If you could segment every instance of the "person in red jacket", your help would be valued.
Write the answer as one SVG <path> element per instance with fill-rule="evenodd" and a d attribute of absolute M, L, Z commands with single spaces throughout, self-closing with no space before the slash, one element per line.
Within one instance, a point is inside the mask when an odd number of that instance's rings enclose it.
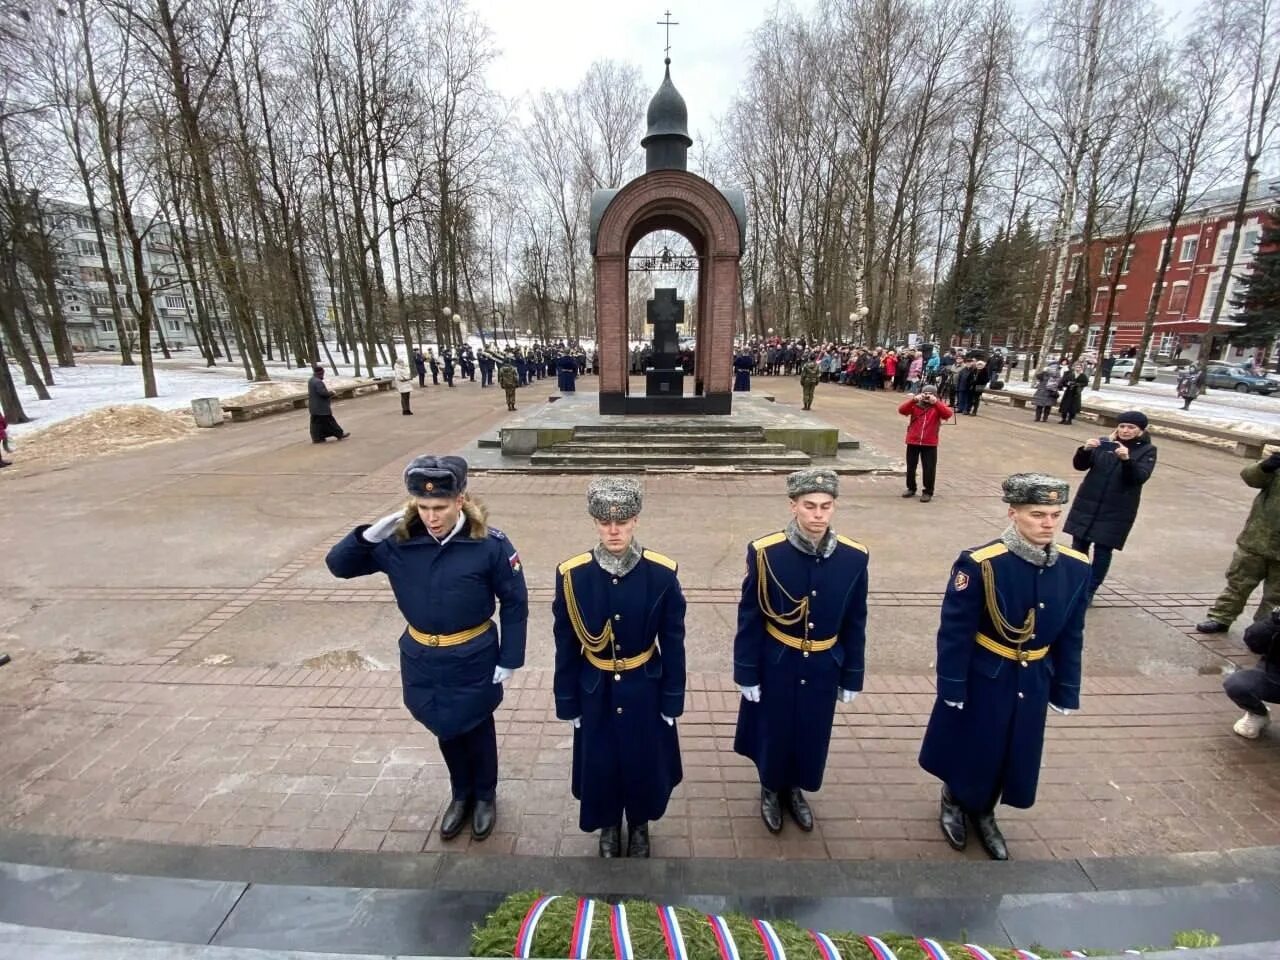
<path fill-rule="evenodd" d="M 4 416 L 0 413 L 0 452 L 9 452 L 10 446 L 7 431 L 7 421 Z M 10 466 L 13 461 L 5 461 L 0 454 L 0 467 Z"/>
<path fill-rule="evenodd" d="M 927 384 L 917 396 L 912 397 L 900 405 L 899 413 L 910 418 L 906 434 L 907 488 L 902 497 L 913 498 L 917 492 L 916 480 L 917 464 L 923 464 L 923 492 L 920 499 L 923 504 L 932 500 L 935 482 L 940 423 L 954 416 L 952 409 L 938 397 L 937 387 Z"/>

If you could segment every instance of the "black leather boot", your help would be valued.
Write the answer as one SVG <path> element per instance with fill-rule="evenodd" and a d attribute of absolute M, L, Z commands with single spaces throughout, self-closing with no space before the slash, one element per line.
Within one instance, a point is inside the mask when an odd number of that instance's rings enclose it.
<path fill-rule="evenodd" d="M 774 834 L 780 833 L 782 826 L 782 814 L 780 798 L 777 792 L 762 788 L 761 797 L 761 816 L 768 830 Z"/>
<path fill-rule="evenodd" d="M 999 861 L 1009 860 L 1006 842 L 997 824 L 993 810 L 982 815 L 974 817 L 974 823 L 979 835 L 981 845 L 991 859 Z"/>
<path fill-rule="evenodd" d="M 811 808 L 800 789 L 792 788 L 787 793 L 788 808 L 792 818 L 800 829 L 805 832 L 813 831 L 814 820 Z"/>
<path fill-rule="evenodd" d="M 967 843 L 967 830 L 965 813 L 952 796 L 948 788 L 944 784 L 941 794 L 941 802 L 939 822 L 944 836 L 951 847 L 955 850 L 960 851 L 964 849 Z"/>
<path fill-rule="evenodd" d="M 621 824 L 601 829 L 599 844 L 599 855 L 603 858 L 616 858 L 620 856 L 621 850 Z"/>
<path fill-rule="evenodd" d="M 648 822 L 636 824 L 629 824 L 627 856 L 631 858 L 650 858 L 650 843 Z"/>
<path fill-rule="evenodd" d="M 474 840 L 481 841 L 487 838 L 494 828 L 496 821 L 496 805 L 494 800 L 481 800 L 476 802 L 472 820 L 472 835 Z"/>
<path fill-rule="evenodd" d="M 441 836 L 445 840 L 452 840 L 460 833 L 467 821 L 472 809 L 472 803 L 471 799 L 461 800 L 456 799 L 451 802 L 442 819 L 440 829 Z"/>

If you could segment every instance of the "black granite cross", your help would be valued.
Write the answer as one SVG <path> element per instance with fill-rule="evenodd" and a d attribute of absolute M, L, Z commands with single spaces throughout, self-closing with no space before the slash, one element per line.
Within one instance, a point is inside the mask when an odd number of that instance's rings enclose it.
<path fill-rule="evenodd" d="M 654 348 L 654 367 L 664 366 L 659 360 L 667 361 L 666 365 L 673 365 L 679 352 L 678 334 L 676 328 L 683 320 L 685 303 L 677 298 L 677 290 L 673 288 L 658 288 L 647 305 L 647 321 L 654 326 L 653 344 Z"/>

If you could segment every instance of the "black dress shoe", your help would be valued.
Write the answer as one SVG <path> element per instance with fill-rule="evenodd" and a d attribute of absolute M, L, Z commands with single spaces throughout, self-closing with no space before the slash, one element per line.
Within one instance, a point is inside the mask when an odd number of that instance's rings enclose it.
<path fill-rule="evenodd" d="M 993 811 L 974 818 L 975 826 L 978 832 L 981 844 L 990 858 L 999 861 L 1008 860 L 1008 852 L 1005 840 L 998 826 Z"/>
<path fill-rule="evenodd" d="M 455 800 L 451 802 L 442 819 L 440 830 L 443 840 L 452 840 L 460 833 L 472 810 L 472 802 L 468 800 Z"/>
<path fill-rule="evenodd" d="M 1207 634 L 1225 632 L 1229 630 L 1229 625 L 1212 619 L 1207 619 L 1195 625 L 1197 632 Z"/>
<path fill-rule="evenodd" d="M 629 824 L 627 856 L 631 858 L 650 858 L 650 844 L 648 823 L 640 823 L 638 824 Z"/>
<path fill-rule="evenodd" d="M 965 815 L 962 809 L 951 795 L 949 789 L 944 786 L 942 790 L 939 823 L 945 838 L 950 846 L 955 850 L 960 851 L 964 849 L 967 843 L 967 829 Z"/>
<path fill-rule="evenodd" d="M 797 788 L 792 788 L 787 795 L 787 806 L 792 818 L 800 829 L 805 832 L 813 831 L 814 820 L 811 808 L 801 791 Z"/>
<path fill-rule="evenodd" d="M 496 806 L 494 800 L 478 800 L 475 805 L 472 820 L 472 838 L 480 842 L 487 838 L 493 830 L 496 820 Z"/>
<path fill-rule="evenodd" d="M 782 815 L 780 799 L 777 792 L 762 788 L 761 797 L 761 816 L 768 830 L 774 834 L 780 833 L 782 826 Z"/>
<path fill-rule="evenodd" d="M 615 826 L 603 828 L 600 833 L 599 848 L 599 855 L 603 858 L 618 858 L 621 853 L 621 839 L 620 835 L 621 824 Z"/>

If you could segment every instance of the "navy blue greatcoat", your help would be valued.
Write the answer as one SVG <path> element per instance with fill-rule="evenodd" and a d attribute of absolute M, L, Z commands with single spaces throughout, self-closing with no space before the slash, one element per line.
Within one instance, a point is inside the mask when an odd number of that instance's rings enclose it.
<path fill-rule="evenodd" d="M 1045 719 L 1049 703 L 1063 709 L 1078 709 L 1090 565 L 1085 555 L 1060 547 L 1055 565 L 1041 568 L 1011 553 L 1000 540 L 962 553 L 954 564 L 942 607 L 937 642 L 937 698 L 919 755 L 921 767 L 946 783 L 962 807 L 982 814 L 998 802 L 1029 809 L 1035 800 L 1043 746 Z M 979 634 L 1000 643 L 984 594 L 984 560 L 995 581 L 995 593 L 1001 617 L 1017 628 L 1033 609 L 1036 613 L 1035 631 L 1022 644 L 1025 651 L 1050 648 L 1041 659 L 1021 661 L 992 652 L 976 642 Z M 963 710 L 946 706 L 944 701 L 963 702 Z"/>
<path fill-rule="evenodd" d="M 737 392 L 749 392 L 751 388 L 751 374 L 755 364 L 754 359 L 750 356 L 744 355 L 735 358 L 733 362 L 735 376 L 733 390 Z"/>
<path fill-rule="evenodd" d="M 512 669 L 523 667 L 528 609 L 526 584 L 518 552 L 501 531 L 491 528 L 481 537 L 471 537 L 468 525 L 442 547 L 415 517 L 406 541 L 392 537 L 372 545 L 361 537 L 367 525 L 358 526 L 329 551 L 325 562 L 336 577 L 351 578 L 382 572 L 386 574 L 402 615 L 416 630 L 428 634 L 451 634 L 489 623 L 486 633 L 463 644 L 431 648 L 402 631 L 399 642 L 404 704 L 413 716 L 441 740 L 451 739 L 469 731 L 492 714 L 503 698 L 502 684 L 492 683 L 496 665 Z M 500 603 L 501 638 L 491 619 L 495 612 L 495 597 Z"/>
<path fill-rule="evenodd" d="M 586 552 L 559 565 L 553 609 L 555 645 L 554 696 L 557 717 L 565 721 L 581 717 L 581 725 L 574 730 L 571 785 L 573 796 L 580 800 L 580 826 L 585 832 L 616 825 L 625 813 L 629 825 L 660 819 L 665 811 L 671 792 L 683 779 L 677 731 L 661 717 L 678 718 L 683 712 L 685 692 L 685 601 L 672 559 L 646 549 L 640 562 L 623 577 L 613 577 Z M 640 656 L 656 642 L 659 648 L 646 664 L 626 671 L 601 670 L 588 662 L 571 622 L 564 589 L 565 578 L 572 578 L 572 588 L 586 631 L 598 637 L 607 621 L 612 623 L 617 658 Z M 607 649 L 597 656 L 612 659 Z"/>
<path fill-rule="evenodd" d="M 558 386 L 559 392 L 575 392 L 578 367 L 577 361 L 573 356 L 565 354 L 556 361 Z"/>
<path fill-rule="evenodd" d="M 761 702 L 740 701 L 734 751 L 755 761 L 763 787 L 771 790 L 800 789 L 813 791 L 821 788 L 839 688 L 860 692 L 863 682 L 868 583 L 868 553 L 864 546 L 848 538 L 838 536 L 835 551 L 827 558 L 808 554 L 794 547 L 782 531 L 752 542 L 747 551 L 747 571 L 742 590 L 734 648 L 734 681 L 741 686 L 761 686 Z M 807 627 L 809 639 L 839 638 L 830 650 L 806 654 L 769 636 L 758 593 L 757 555 L 763 550 L 768 562 L 768 600 L 774 612 L 784 613 L 803 597 L 809 600 L 808 620 L 777 628 L 789 636 L 803 638 Z"/>

